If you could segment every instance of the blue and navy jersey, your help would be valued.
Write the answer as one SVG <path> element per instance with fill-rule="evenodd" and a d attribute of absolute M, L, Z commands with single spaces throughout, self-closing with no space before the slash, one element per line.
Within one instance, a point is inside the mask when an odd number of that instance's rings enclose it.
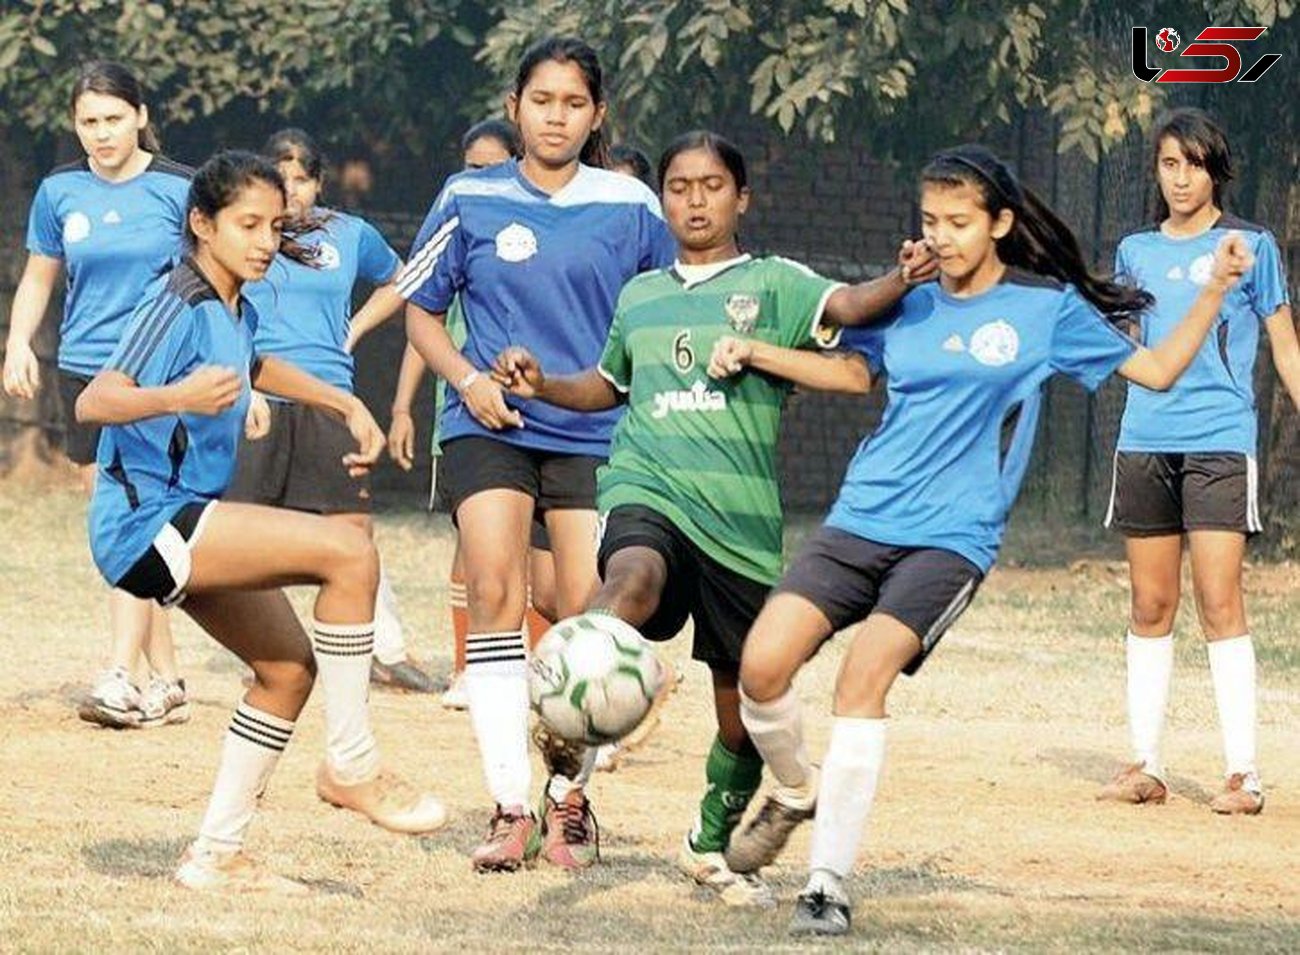
<path fill-rule="evenodd" d="M 1253 373 L 1261 322 L 1290 301 L 1283 263 L 1276 241 L 1266 229 L 1225 214 L 1208 231 L 1192 237 L 1170 237 L 1157 226 L 1124 237 L 1116 252 L 1116 273 L 1151 292 L 1156 302 L 1142 317 L 1141 338 L 1148 348 L 1162 341 L 1185 316 L 1211 277 L 1215 248 L 1228 231 L 1241 231 L 1256 259 L 1252 268 L 1228 293 L 1213 327 L 1189 368 L 1167 392 L 1157 392 L 1130 383 L 1117 446 L 1121 452 L 1233 452 L 1255 455 L 1257 438 L 1257 418 L 1253 386 Z"/>
<path fill-rule="evenodd" d="M 1028 465 L 1044 382 L 1058 371 L 1093 389 L 1134 353 L 1138 345 L 1116 329 L 1072 286 L 1010 268 L 998 284 L 978 295 L 957 299 L 932 282 L 911 290 L 885 321 L 871 327 L 844 329 L 843 345 L 862 352 L 875 372 L 887 374 L 887 405 L 881 424 L 858 448 L 826 523 L 858 536 L 893 546 L 942 548 L 958 553 L 987 572 L 995 560 L 1008 515 Z"/>
<path fill-rule="evenodd" d="M 402 296 L 431 312 L 445 312 L 459 294 L 468 333 L 461 353 L 478 369 L 487 369 L 501 349 L 523 345 L 535 354 L 548 374 L 570 374 L 596 366 L 602 353 L 622 285 L 635 274 L 672 264 L 676 249 L 652 191 L 634 178 L 582 165 L 573 180 L 551 196 L 527 181 L 514 161 L 460 174 L 450 178 L 426 218 L 397 286 Z M 472 434 L 546 451 L 605 457 L 621 408 L 599 413 L 578 413 L 538 402 L 509 399 L 521 411 L 526 427 L 495 432 L 484 428 L 465 410 L 455 389 L 448 389 L 441 436 L 444 441 Z"/>
<path fill-rule="evenodd" d="M 132 317 L 127 330 L 105 367 L 125 374 L 141 387 L 163 387 L 206 365 L 237 369 L 246 383 L 237 404 L 218 415 L 170 414 L 103 428 L 97 455 L 98 476 L 89 516 L 91 549 L 96 563 L 108 582 L 115 584 L 147 550 L 163 525 L 185 504 L 219 498 L 230 481 L 249 400 L 254 335 L 257 322 L 255 309 L 241 299 L 238 316 L 231 313 L 205 278 L 188 258 L 160 280 Z"/>
<path fill-rule="evenodd" d="M 363 219 L 330 210 L 319 209 L 312 211 L 323 227 L 298 238 L 300 244 L 318 249 L 318 256 L 307 265 L 278 254 L 264 280 L 245 285 L 244 293 L 260 317 L 255 345 L 258 354 L 276 356 L 341 389 L 353 391 L 354 360 L 345 350 L 350 323 L 353 287 L 359 280 L 378 286 L 392 280 L 401 264 L 400 258 L 376 229 Z"/>
<path fill-rule="evenodd" d="M 57 168 L 42 180 L 30 209 L 27 236 L 28 252 L 64 260 L 67 284 L 57 366 L 67 371 L 91 377 L 105 365 L 147 287 L 179 259 L 192 169 L 155 155 L 144 172 L 124 182 L 109 182 L 94 173 L 86 159 Z"/>

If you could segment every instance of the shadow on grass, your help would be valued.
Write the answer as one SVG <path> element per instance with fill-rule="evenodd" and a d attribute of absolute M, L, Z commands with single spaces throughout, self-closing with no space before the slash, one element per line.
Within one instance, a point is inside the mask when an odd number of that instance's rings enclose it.
<path fill-rule="evenodd" d="M 1112 755 L 1089 750 L 1062 748 L 1053 748 L 1042 751 L 1038 756 L 1041 760 L 1076 778 L 1094 783 L 1099 787 L 1110 781 L 1125 764 L 1116 761 Z M 1213 795 L 1194 779 L 1178 775 L 1166 775 L 1166 782 L 1171 793 L 1193 802 L 1208 805 Z"/>
<path fill-rule="evenodd" d="M 157 879 L 170 878 L 177 865 L 177 861 L 191 840 L 186 838 L 154 839 L 145 838 L 141 839 L 113 839 L 87 844 L 81 850 L 83 859 L 90 870 L 99 874 L 117 878 L 140 878 Z"/>

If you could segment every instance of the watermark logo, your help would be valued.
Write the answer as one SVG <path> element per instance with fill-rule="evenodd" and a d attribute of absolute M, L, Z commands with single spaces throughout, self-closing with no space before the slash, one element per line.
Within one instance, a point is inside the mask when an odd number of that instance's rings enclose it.
<path fill-rule="evenodd" d="M 1147 59 L 1148 32 L 1146 27 L 1134 27 L 1132 31 L 1132 72 L 1142 82 L 1176 83 L 1252 83 L 1258 81 L 1282 56 L 1277 53 L 1266 53 L 1243 72 L 1242 54 L 1233 43 L 1248 43 L 1259 39 L 1266 32 L 1264 27 L 1212 27 L 1203 30 L 1179 53 L 1180 57 L 1216 58 L 1224 62 L 1215 68 L 1179 68 L 1163 69 L 1150 65 Z M 1155 45 L 1161 52 L 1172 53 L 1179 48 L 1181 37 L 1174 27 L 1164 27 L 1156 34 Z"/>

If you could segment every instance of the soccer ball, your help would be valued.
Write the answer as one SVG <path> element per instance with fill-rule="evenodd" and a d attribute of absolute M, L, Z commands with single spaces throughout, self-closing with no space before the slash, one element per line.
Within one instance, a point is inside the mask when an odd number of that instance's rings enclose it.
<path fill-rule="evenodd" d="M 558 622 L 542 637 L 533 653 L 529 673 L 529 691 L 532 708 L 553 731 L 567 740 L 595 745 L 613 742 L 629 732 L 645 717 L 663 678 L 659 663 L 651 647 L 635 628 L 614 616 L 601 613 L 586 613 Z"/>

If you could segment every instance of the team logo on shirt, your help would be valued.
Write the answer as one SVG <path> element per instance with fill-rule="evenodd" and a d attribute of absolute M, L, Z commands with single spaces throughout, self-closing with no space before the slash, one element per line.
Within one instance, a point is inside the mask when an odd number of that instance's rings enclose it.
<path fill-rule="evenodd" d="M 738 335 L 749 335 L 755 330 L 760 314 L 760 301 L 755 295 L 736 293 L 727 297 L 724 303 L 724 311 L 729 325 Z"/>
<path fill-rule="evenodd" d="M 321 269 L 330 270 L 339 268 L 341 264 L 341 256 L 337 247 L 329 242 L 323 241 L 319 244 L 317 255 L 313 262 L 314 266 Z"/>
<path fill-rule="evenodd" d="M 110 225 L 122 223 L 122 216 L 114 209 L 108 211 L 102 218 L 102 223 Z"/>
<path fill-rule="evenodd" d="M 498 233 L 495 239 L 496 253 L 501 260 L 514 263 L 523 262 L 534 256 L 538 250 L 537 237 L 531 229 L 516 222 L 512 222 Z"/>
<path fill-rule="evenodd" d="M 697 380 L 689 390 L 681 390 L 658 392 L 653 395 L 654 408 L 650 415 L 657 420 L 662 419 L 673 413 L 685 413 L 725 411 L 727 407 L 727 397 L 725 393 L 708 389 L 704 383 Z"/>
<path fill-rule="evenodd" d="M 1175 265 L 1166 272 L 1166 278 L 1172 281 L 1182 281 L 1186 276 L 1182 266 Z"/>
<path fill-rule="evenodd" d="M 992 367 L 997 367 L 1013 363 L 1018 355 L 1019 345 L 1019 336 L 1014 327 L 1004 320 L 999 320 L 980 326 L 970 337 L 969 352 L 981 364 Z"/>
<path fill-rule="evenodd" d="M 947 352 L 956 353 L 961 353 L 965 351 L 966 347 L 960 335 L 954 333 L 945 340 L 942 345 L 942 349 Z"/>
<path fill-rule="evenodd" d="M 82 241 L 90 235 L 92 226 L 88 216 L 80 212 L 73 212 L 65 220 L 62 233 L 64 243 L 71 244 Z"/>
<path fill-rule="evenodd" d="M 1213 254 L 1207 253 L 1195 259 L 1188 268 L 1187 278 L 1196 285 L 1204 286 L 1211 280 L 1213 272 Z"/>

